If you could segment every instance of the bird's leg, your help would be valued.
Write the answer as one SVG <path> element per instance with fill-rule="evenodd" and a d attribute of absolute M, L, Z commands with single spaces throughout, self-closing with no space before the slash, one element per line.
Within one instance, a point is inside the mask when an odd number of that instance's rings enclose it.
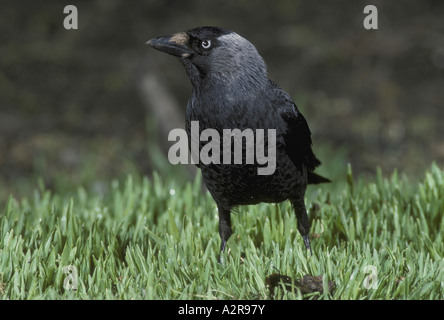
<path fill-rule="evenodd" d="M 218 206 L 219 216 L 219 233 L 221 240 L 221 244 L 219 256 L 219 263 L 221 263 L 221 261 L 222 255 L 225 250 L 226 244 L 228 240 L 232 233 L 230 215 L 230 209 L 224 208 L 222 206 Z"/>
<path fill-rule="evenodd" d="M 297 226 L 298 230 L 303 238 L 306 249 L 310 251 L 311 255 L 312 253 L 309 237 L 310 224 L 305 205 L 303 197 L 302 198 L 292 201 L 292 204 L 294 208 L 297 220 Z"/>

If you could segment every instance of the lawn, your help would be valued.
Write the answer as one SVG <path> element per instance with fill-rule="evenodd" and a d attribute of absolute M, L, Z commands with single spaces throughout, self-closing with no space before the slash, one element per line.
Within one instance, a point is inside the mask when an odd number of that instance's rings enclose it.
<path fill-rule="evenodd" d="M 109 192 L 99 196 L 80 187 L 73 193 L 50 192 L 41 183 L 32 196 L 25 198 L 10 197 L 0 214 L 0 299 L 444 299 L 444 172 L 433 164 L 426 172 L 420 183 L 412 183 L 406 176 L 395 173 L 385 179 L 379 169 L 373 180 L 354 177 L 349 166 L 341 181 L 331 185 L 310 186 L 306 198 L 311 224 L 313 256 L 308 253 L 296 228 L 296 220 L 288 202 L 241 207 L 232 215 L 233 235 L 229 241 L 222 265 L 217 260 L 219 252 L 218 215 L 215 204 L 208 192 L 203 190 L 200 175 L 188 183 L 179 184 L 155 174 L 151 178 L 130 176 L 123 180 L 111 182 Z M 320 278 L 320 289 L 307 294 L 297 283 L 306 275 Z M 284 279 L 269 287 L 271 276 Z"/>

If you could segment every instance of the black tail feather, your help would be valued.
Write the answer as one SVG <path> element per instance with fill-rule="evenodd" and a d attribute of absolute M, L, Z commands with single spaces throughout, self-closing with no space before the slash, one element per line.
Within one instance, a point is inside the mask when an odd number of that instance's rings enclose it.
<path fill-rule="evenodd" d="M 328 183 L 332 181 L 315 173 L 309 170 L 307 180 L 308 184 L 313 184 Z"/>

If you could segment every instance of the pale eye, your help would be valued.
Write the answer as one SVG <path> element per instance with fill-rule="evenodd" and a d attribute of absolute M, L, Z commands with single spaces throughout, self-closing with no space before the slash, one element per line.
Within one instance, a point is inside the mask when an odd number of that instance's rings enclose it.
<path fill-rule="evenodd" d="M 202 48 L 207 49 L 209 49 L 211 46 L 211 40 L 203 40 L 201 43 Z"/>

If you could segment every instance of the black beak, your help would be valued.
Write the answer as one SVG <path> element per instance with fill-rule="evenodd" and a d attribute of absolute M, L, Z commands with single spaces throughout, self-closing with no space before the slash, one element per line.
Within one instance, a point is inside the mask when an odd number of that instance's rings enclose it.
<path fill-rule="evenodd" d="M 188 45 L 189 36 L 185 32 L 182 32 L 171 35 L 173 36 L 165 36 L 154 38 L 145 43 L 158 50 L 175 56 L 184 58 L 189 57 L 192 53 Z"/>

